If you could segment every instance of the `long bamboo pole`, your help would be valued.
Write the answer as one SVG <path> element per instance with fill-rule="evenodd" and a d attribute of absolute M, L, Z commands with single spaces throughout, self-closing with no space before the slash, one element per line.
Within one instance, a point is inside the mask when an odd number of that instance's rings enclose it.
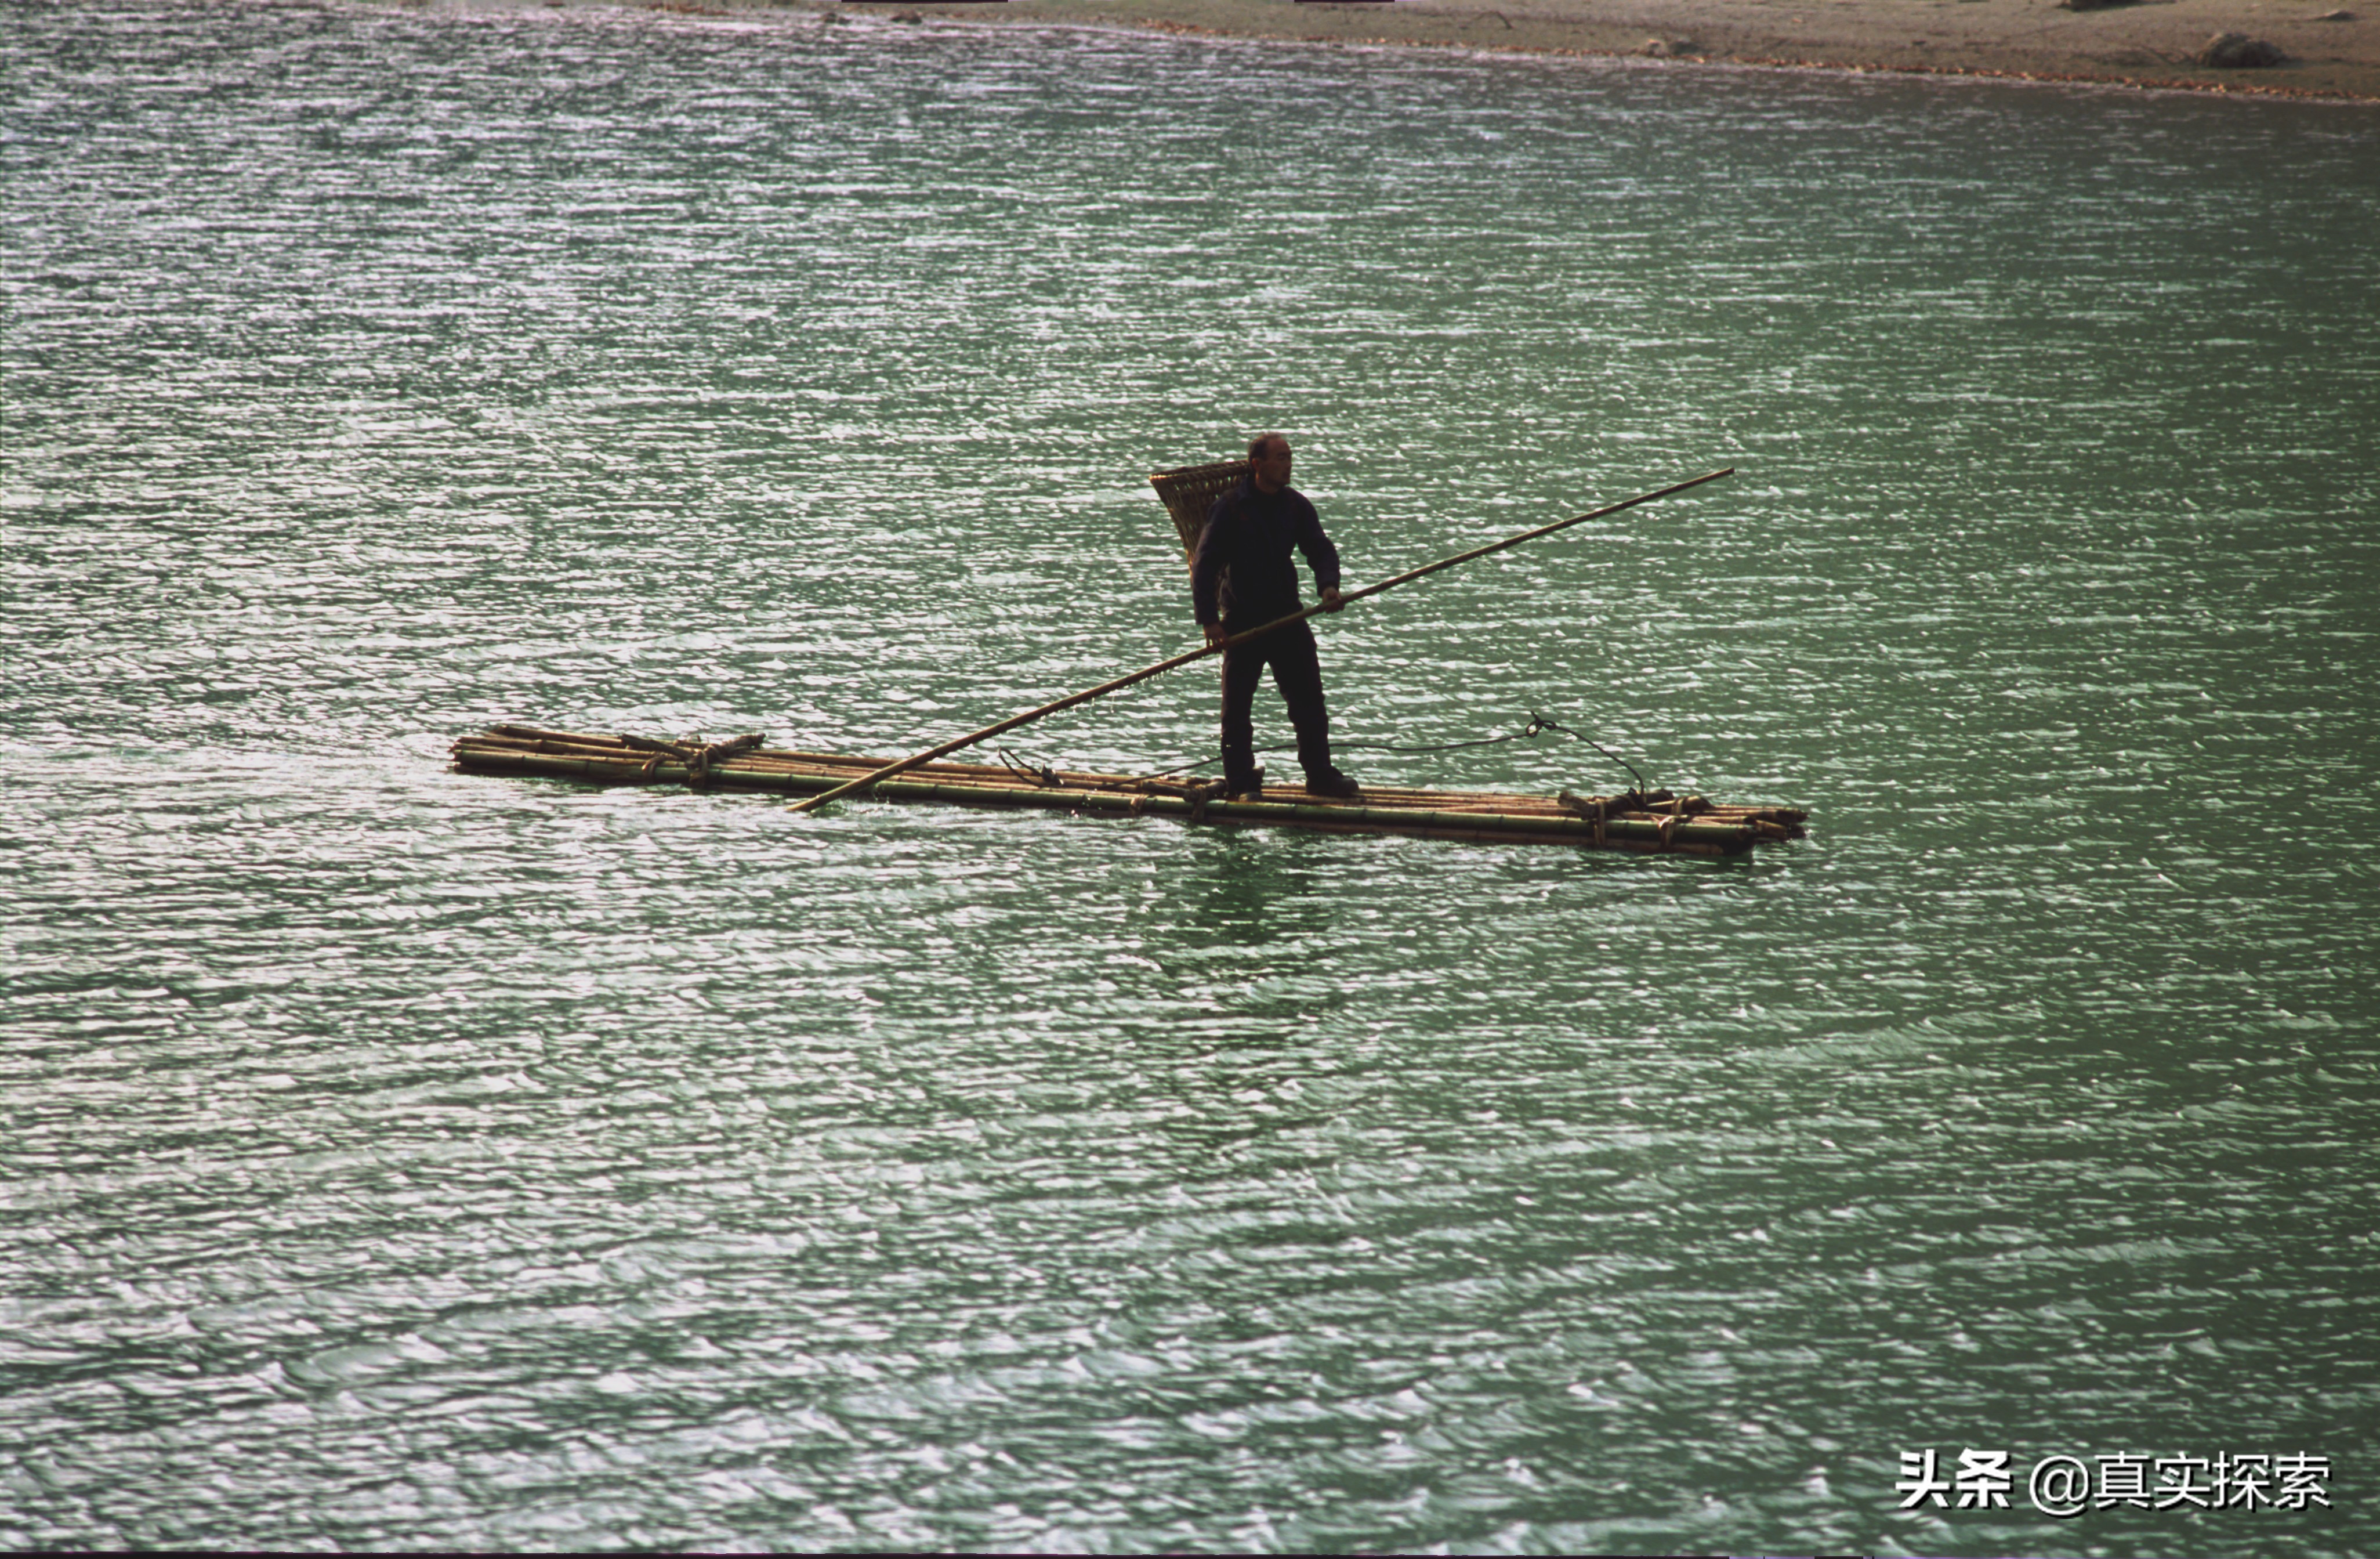
<path fill-rule="evenodd" d="M 787 811 L 804 812 L 1045 716 L 1075 706 L 1223 651 L 1330 609 L 1318 603 L 1299 612 L 1026 712 L 887 765 L 867 774 L 788 806 Z M 1342 596 L 1342 606 L 1463 563 L 1730 475 L 1735 468 L 1726 468 L 1451 556 Z"/>

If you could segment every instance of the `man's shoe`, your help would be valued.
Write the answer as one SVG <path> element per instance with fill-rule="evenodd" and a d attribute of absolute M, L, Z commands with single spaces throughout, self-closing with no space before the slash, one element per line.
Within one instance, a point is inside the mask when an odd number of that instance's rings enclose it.
<path fill-rule="evenodd" d="M 1337 798 L 1352 798 L 1359 794 L 1359 786 L 1351 778 L 1334 768 L 1319 774 L 1308 774 L 1304 787 L 1310 794 Z"/>

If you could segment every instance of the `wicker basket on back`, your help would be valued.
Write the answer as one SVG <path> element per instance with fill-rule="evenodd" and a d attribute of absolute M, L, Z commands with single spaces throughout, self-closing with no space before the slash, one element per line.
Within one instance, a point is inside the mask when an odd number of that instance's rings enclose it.
<path fill-rule="evenodd" d="M 1217 498 L 1235 485 L 1249 469 L 1244 458 L 1176 469 L 1153 474 L 1148 478 L 1173 521 L 1187 561 L 1194 561 L 1209 510 Z"/>

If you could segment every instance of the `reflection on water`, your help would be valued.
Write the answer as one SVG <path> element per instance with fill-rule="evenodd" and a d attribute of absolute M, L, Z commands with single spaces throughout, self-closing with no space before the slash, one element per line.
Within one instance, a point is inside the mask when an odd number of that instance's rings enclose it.
<path fill-rule="evenodd" d="M 1331 895 L 1337 884 L 1330 862 L 1309 841 L 1226 837 L 1206 848 L 1159 915 L 1181 927 L 1182 946 L 1197 954 L 1231 954 L 1279 944 L 1290 961 L 1332 930 Z"/>
<path fill-rule="evenodd" d="M 35 1545 L 1307 1548 L 2358 1553 L 2376 1539 L 2352 1488 L 2375 1414 L 2364 1343 L 2374 1125 L 2373 608 L 2380 384 L 2372 122 L 2350 108 L 759 16 L 116 6 L 6 12 L 5 916 L 0 1541 Z M 798 820 L 763 798 L 585 790 L 444 774 L 444 743 L 490 718 L 900 752 L 1157 659 L 1194 639 L 1178 549 L 1143 477 L 1283 426 L 1355 584 L 1722 463 L 1730 481 L 1365 603 L 1319 630 L 1342 739 L 1421 748 L 1561 721 L 1678 787 L 1814 808 L 1812 841 L 1734 865 L 852 804 Z M 2330 1509 L 1897 1510 L 1903 1450 L 2331 1455 Z M 1212 744 L 1213 682 L 1164 678 L 1020 732 L 1029 761 L 1163 768 Z M 1428 755 L 1351 746 L 1374 783 L 1612 790 L 1609 759 L 1545 736 Z"/>

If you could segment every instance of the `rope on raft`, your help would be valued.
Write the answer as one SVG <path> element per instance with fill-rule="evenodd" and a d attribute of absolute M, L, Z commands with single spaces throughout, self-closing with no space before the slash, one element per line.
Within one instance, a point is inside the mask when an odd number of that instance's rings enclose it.
<path fill-rule="evenodd" d="M 1545 732 L 1556 732 L 1585 742 L 1606 758 L 1628 770 L 1636 781 L 1638 795 L 1657 789 L 1634 765 L 1584 734 L 1532 711 L 1527 724 L 1521 729 L 1492 737 L 1438 744 L 1412 745 L 1360 741 L 1332 742 L 1337 750 L 1374 750 L 1410 754 L 1426 754 L 1491 746 L 1517 740 L 1531 739 Z M 1021 776 L 1045 786 L 1058 783 L 1055 772 L 1048 765 L 1035 765 L 1002 748 L 998 751 L 1001 762 Z M 1143 776 L 1150 780 L 1160 780 L 1220 761 L 1220 754 L 1212 754 Z M 1259 754 L 1295 749 L 1293 742 L 1254 749 Z"/>
<path fill-rule="evenodd" d="M 1058 787 L 1063 783 L 1056 770 L 1049 764 L 1036 765 L 1014 753 L 1009 748 L 1002 746 L 997 749 L 997 757 L 1001 764 L 1014 774 L 1038 786 Z"/>

